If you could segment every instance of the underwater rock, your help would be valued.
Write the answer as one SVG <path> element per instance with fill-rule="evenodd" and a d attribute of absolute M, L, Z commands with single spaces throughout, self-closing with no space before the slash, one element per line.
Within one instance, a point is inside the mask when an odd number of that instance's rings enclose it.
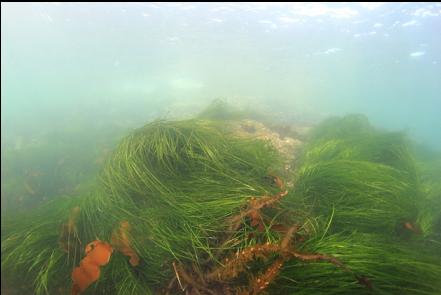
<path fill-rule="evenodd" d="M 281 154 L 285 159 L 286 164 L 294 160 L 296 155 L 303 143 L 301 140 L 287 136 L 283 137 L 278 133 L 265 126 L 264 124 L 257 121 L 251 120 L 243 120 L 239 121 L 235 130 L 236 134 L 240 136 L 246 137 L 250 137 L 258 139 L 265 140 L 269 141 Z"/>

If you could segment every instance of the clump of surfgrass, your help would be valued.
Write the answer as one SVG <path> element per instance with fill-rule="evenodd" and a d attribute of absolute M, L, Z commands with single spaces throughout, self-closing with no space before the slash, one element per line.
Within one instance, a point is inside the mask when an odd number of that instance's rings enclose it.
<path fill-rule="evenodd" d="M 333 256 L 350 268 L 353 273 L 343 271 L 330 264 L 319 262 L 304 263 L 296 261 L 290 261 L 284 267 L 279 279 L 271 290 L 275 294 L 437 294 L 441 287 L 441 283 L 439 279 L 441 275 L 441 257 L 426 249 L 421 241 L 417 241 L 403 243 L 403 241 L 384 237 L 382 234 L 354 232 L 348 235 L 339 233 L 322 236 L 321 234 L 308 240 L 302 247 L 302 251 L 326 253 Z M 354 278 L 354 274 L 361 278 L 368 279 L 371 290 Z"/>
<path fill-rule="evenodd" d="M 76 252 L 71 255 L 66 257 L 59 246 L 59 237 L 61 224 L 60 220 L 65 220 L 69 213 L 70 204 L 72 204 L 72 200 L 62 198 L 57 201 L 48 204 L 33 214 L 24 214 L 17 216 L 12 220 L 4 220 L 2 228 L 2 240 L 1 247 L 2 259 L 1 263 L 2 267 L 2 272 L 6 279 L 14 282 L 16 277 L 22 280 L 21 284 L 26 286 L 28 289 L 34 289 L 35 294 L 50 294 L 59 287 L 63 286 L 62 282 L 70 279 L 70 270 L 75 261 Z"/>
<path fill-rule="evenodd" d="M 295 193 L 298 201 L 306 202 L 313 212 L 320 215 L 329 215 L 333 209 L 334 215 L 334 222 L 339 230 L 349 230 L 376 231 L 380 229 L 385 233 L 392 233 L 399 223 L 405 221 L 414 222 L 418 214 L 418 208 L 421 198 L 421 193 L 416 175 L 416 165 L 410 150 L 408 141 L 403 134 L 376 130 L 370 126 L 366 118 L 362 116 L 351 115 L 340 119 L 335 118 L 324 122 L 314 129 L 299 161 L 299 167 L 297 171 Z"/>
<path fill-rule="evenodd" d="M 294 191 L 284 202 L 288 204 L 293 203 L 302 204 L 311 215 L 317 217 L 312 236 L 301 246 L 304 251 L 326 253 L 337 258 L 351 268 L 353 272 L 368 277 L 373 286 L 372 292 L 363 284 L 354 279 L 353 274 L 337 270 L 333 266 L 322 263 L 307 263 L 292 262 L 284 267 L 280 280 L 274 285 L 274 292 L 281 294 L 346 294 L 350 293 L 365 294 L 375 293 L 382 294 L 436 294 L 441 287 L 438 278 L 441 274 L 439 244 L 433 231 L 436 226 L 435 213 L 432 209 L 440 198 L 435 196 L 439 191 L 431 180 L 435 170 L 427 169 L 421 174 L 412 151 L 413 147 L 404 134 L 373 129 L 364 116 L 353 115 L 341 118 L 334 118 L 324 122 L 314 129 L 305 145 L 303 154 L 298 161 Z M 405 221 L 418 229 L 412 232 L 404 228 Z M 428 199 L 434 201 L 429 205 Z"/>
<path fill-rule="evenodd" d="M 159 121 L 148 125 L 129 136 L 123 141 L 100 175 L 109 198 L 123 200 L 124 203 L 144 208 L 157 208 L 159 213 L 171 210 L 184 221 L 186 215 L 203 224 L 216 224 L 220 220 L 233 213 L 248 196 L 263 195 L 275 190 L 265 178 L 268 174 L 280 161 L 277 152 L 266 143 L 261 141 L 236 138 L 228 134 L 223 125 L 209 121 L 197 121 L 163 122 Z"/>
<path fill-rule="evenodd" d="M 416 181 L 416 172 L 415 161 L 412 151 L 412 143 L 403 132 L 391 132 L 374 129 L 369 123 L 366 117 L 362 115 L 349 115 L 342 118 L 332 118 L 324 121 L 314 129 L 309 136 L 308 143 L 305 147 L 305 154 L 303 158 L 303 162 L 322 162 L 328 160 L 354 160 L 365 161 L 387 165 L 407 173 L 410 181 Z"/>
<path fill-rule="evenodd" d="M 2 268 L 10 270 L 12 276 L 24 272 L 29 273 L 29 280 L 34 282 L 35 294 L 47 294 L 55 292 L 59 286 L 70 287 L 70 273 L 84 255 L 84 248 L 90 242 L 97 239 L 110 242 L 114 230 L 121 221 L 128 221 L 133 229 L 128 234 L 132 247 L 139 256 L 141 263 L 135 267 L 128 264 L 127 257 L 122 257 L 121 253 L 115 253 L 110 263 L 103 268 L 102 275 L 93 289 L 95 294 L 102 292 L 109 294 L 139 294 L 148 290 L 159 290 L 173 276 L 172 261 L 201 263 L 213 255 L 214 248 L 228 226 L 224 221 L 229 217 L 238 213 L 249 197 L 267 195 L 278 190 L 267 176 L 281 163 L 279 154 L 266 142 L 235 137 L 222 122 L 189 120 L 175 122 L 159 121 L 153 122 L 135 131 L 123 140 L 102 170 L 98 188 L 90 194 L 68 202 L 61 200 L 57 204 L 51 203 L 23 219 L 21 228 L 5 220 L 7 230 L 2 236 Z M 74 237 L 68 237 L 74 248 L 68 253 L 63 252 L 59 244 L 61 226 L 67 222 L 71 210 L 76 207 L 81 208 Z M 24 243 L 18 242 L 30 236 Z"/>
<path fill-rule="evenodd" d="M 334 210 L 334 223 L 338 225 L 340 229 L 352 229 L 376 231 L 380 228 L 384 232 L 392 232 L 400 220 L 415 220 L 417 215 L 416 200 L 418 192 L 412 183 L 407 182 L 406 174 L 394 168 L 381 164 L 363 161 L 336 160 L 302 166 L 298 171 L 295 191 L 301 201 L 309 203 L 315 213 L 328 215 Z"/>
<path fill-rule="evenodd" d="M 237 197 L 237 191 L 242 191 L 242 195 L 261 193 L 265 190 L 258 180 L 266 175 L 272 166 L 277 167 L 277 153 L 266 143 L 261 141 L 240 139 L 234 138 L 225 131 L 223 123 L 214 123 L 210 121 L 191 121 L 169 122 L 157 121 L 143 127 L 124 139 L 102 172 L 102 179 L 110 195 L 129 199 L 135 202 L 143 202 L 163 204 L 178 204 L 174 198 L 180 198 L 185 199 L 185 195 L 190 193 L 194 196 L 211 200 L 217 199 L 215 194 L 220 186 L 225 189 L 223 196 L 233 195 Z M 248 183 L 245 179 L 251 180 L 252 184 Z M 207 190 L 212 193 L 206 194 Z"/>
<path fill-rule="evenodd" d="M 423 200 L 418 218 L 418 222 L 421 226 L 424 236 L 434 244 L 438 245 L 441 250 L 441 182 L 438 180 L 441 179 L 441 152 L 429 151 L 420 149 L 416 151 L 418 162 L 418 168 L 423 196 Z"/>
<path fill-rule="evenodd" d="M 266 177 L 280 163 L 279 154 L 266 142 L 233 137 L 225 124 L 210 121 L 192 120 L 188 121 L 172 122 L 159 121 L 149 124 L 130 135 L 122 142 L 102 172 L 101 176 L 108 198 L 119 203 L 126 213 L 125 218 L 134 223 L 135 246 L 140 252 L 141 257 L 154 269 L 169 269 L 173 260 L 179 260 L 199 262 L 211 256 L 218 237 L 226 228 L 225 220 L 238 212 L 249 197 L 266 195 L 277 190 Z M 163 281 L 166 276 L 158 275 L 153 281 Z"/>

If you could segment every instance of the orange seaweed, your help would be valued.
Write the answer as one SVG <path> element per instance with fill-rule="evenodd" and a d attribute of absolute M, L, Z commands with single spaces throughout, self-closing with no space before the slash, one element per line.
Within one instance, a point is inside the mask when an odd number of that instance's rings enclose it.
<path fill-rule="evenodd" d="M 131 248 L 129 239 L 127 234 L 131 227 L 128 221 L 122 221 L 118 230 L 113 232 L 111 242 L 115 249 L 121 252 L 125 255 L 130 257 L 129 262 L 132 266 L 137 266 L 139 263 L 139 257 L 135 251 Z"/>
<path fill-rule="evenodd" d="M 418 224 L 417 224 L 413 222 L 405 222 L 404 221 L 403 226 L 406 230 L 412 231 L 411 232 L 418 235 L 422 234 L 422 231 Z"/>
<path fill-rule="evenodd" d="M 74 295 L 80 294 L 80 293 L 85 291 L 89 286 L 99 278 L 100 274 L 100 266 L 106 265 L 109 261 L 113 251 L 113 249 L 110 244 L 99 240 L 95 240 L 87 245 L 85 249 L 86 255 L 82 260 L 79 267 L 77 267 L 73 270 L 72 275 L 73 284 L 71 294 Z"/>

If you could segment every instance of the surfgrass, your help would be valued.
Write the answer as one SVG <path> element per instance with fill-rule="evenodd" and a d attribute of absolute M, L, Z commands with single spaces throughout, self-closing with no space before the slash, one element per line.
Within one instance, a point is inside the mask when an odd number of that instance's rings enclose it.
<path fill-rule="evenodd" d="M 277 190 L 266 177 L 280 162 L 278 153 L 265 142 L 234 137 L 224 124 L 210 121 L 191 120 L 178 122 L 159 121 L 153 122 L 127 136 L 117 148 L 102 170 L 97 189 L 83 197 L 51 203 L 20 220 L 21 228 L 8 221 L 4 221 L 6 231 L 2 236 L 2 267 L 11 271 L 11 276 L 27 271 L 34 282 L 35 294 L 49 294 L 61 285 L 70 286 L 70 273 L 83 256 L 85 244 L 97 239 L 110 241 L 113 231 L 121 221 L 128 221 L 132 227 L 129 237 L 142 262 L 137 268 L 127 266 L 127 259 L 117 258 L 104 268 L 110 276 L 97 283 L 103 291 L 120 294 L 141 292 L 148 284 L 154 289 L 159 289 L 172 275 L 171 263 L 175 260 L 197 262 L 204 260 L 213 255 L 213 247 L 216 243 L 215 237 L 226 230 L 225 219 L 237 213 L 249 197 L 269 194 Z M 68 219 L 70 210 L 76 206 L 80 208 L 77 224 L 77 241 L 71 241 L 77 248 L 71 253 L 63 253 L 59 248 L 60 228 Z M 145 273 L 138 280 L 132 273 Z M 18 242 L 27 237 L 24 242 Z"/>
<path fill-rule="evenodd" d="M 163 294 L 177 274 L 176 265 L 185 269 L 197 278 L 196 270 L 206 273 L 223 267 L 226 258 L 254 247 L 264 247 L 267 242 L 274 245 L 282 243 L 285 233 L 274 230 L 273 225 L 287 229 L 296 223 L 300 229 L 293 234 L 291 246 L 304 253 L 320 253 L 338 258 L 351 272 L 327 262 L 305 262 L 290 257 L 268 290 L 270 294 L 371 294 L 370 290 L 354 278 L 354 273 L 366 276 L 372 283 L 374 292 L 380 294 L 436 294 L 441 287 L 438 280 L 441 275 L 440 246 L 436 225 L 438 215 L 439 193 L 436 168 L 421 170 L 412 152 L 411 144 L 403 134 L 376 130 L 362 115 L 327 120 L 313 130 L 296 165 L 295 175 L 283 174 L 281 155 L 267 142 L 234 136 L 232 121 L 194 119 L 179 121 L 154 121 L 136 130 L 123 139 L 105 164 L 92 190 L 77 197 L 60 199 L 26 214 L 2 219 L 2 274 L 12 281 L 20 276 L 33 294 L 68 294 L 71 286 L 71 272 L 84 256 L 85 245 L 97 239 L 111 242 L 113 233 L 122 221 L 127 221 L 132 228 L 127 234 L 131 247 L 140 258 L 140 264 L 133 267 L 121 252 L 114 251 L 109 263 L 102 267 L 101 277 L 84 294 Z M 262 231 L 251 226 L 250 217 L 243 216 L 234 231 L 228 221 L 244 212 L 251 198 L 275 196 L 280 191 L 271 175 L 278 175 L 294 184 L 282 201 L 259 211 L 265 218 Z M 216 282 L 215 287 L 247 288 L 284 251 L 280 250 L 246 265 L 243 272 L 229 281 Z M 407 222 L 421 225 L 422 235 L 406 232 L 402 225 Z M 62 230 L 77 208 L 74 231 L 67 234 Z M 246 259 L 236 261 L 245 265 Z"/>
<path fill-rule="evenodd" d="M 372 285 L 372 291 L 356 280 L 353 273 L 346 272 L 329 263 L 321 262 L 304 263 L 296 261 L 287 262 L 279 278 L 271 290 L 275 294 L 437 294 L 441 287 L 439 279 L 441 275 L 441 257 L 433 252 L 425 248 L 423 242 L 409 241 L 403 242 L 402 240 L 391 238 L 385 238 L 382 234 L 354 232 L 350 234 L 331 234 L 324 237 L 318 235 L 303 245 L 302 250 L 308 252 L 326 253 L 338 259 L 353 271 L 357 275 L 366 277 Z"/>

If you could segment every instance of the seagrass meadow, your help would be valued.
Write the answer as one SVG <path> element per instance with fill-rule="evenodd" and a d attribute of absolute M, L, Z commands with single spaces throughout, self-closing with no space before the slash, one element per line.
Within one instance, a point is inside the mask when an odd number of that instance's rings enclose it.
<path fill-rule="evenodd" d="M 414 144 L 405 134 L 376 129 L 361 115 L 330 118 L 313 127 L 304 137 L 294 156 L 281 151 L 269 140 L 251 135 L 257 130 L 249 129 L 250 137 L 236 132 L 243 119 L 256 119 L 255 114 L 228 111 L 226 105 L 219 104 L 212 106 L 194 119 L 153 121 L 125 136 L 106 160 L 99 172 L 89 177 L 88 186 L 73 196 L 59 196 L 30 210 L 2 216 L 1 247 L 2 287 L 14 294 L 320 294 L 441 294 L 441 161 L 433 161 L 438 155 Z"/>
<path fill-rule="evenodd" d="M 1 2 L 0 212 L 1 216 L 1 295 L 273 295 L 320 294 L 441 295 L 441 33 L 441 2 L 193 2 L 187 3 L 173 2 Z"/>

